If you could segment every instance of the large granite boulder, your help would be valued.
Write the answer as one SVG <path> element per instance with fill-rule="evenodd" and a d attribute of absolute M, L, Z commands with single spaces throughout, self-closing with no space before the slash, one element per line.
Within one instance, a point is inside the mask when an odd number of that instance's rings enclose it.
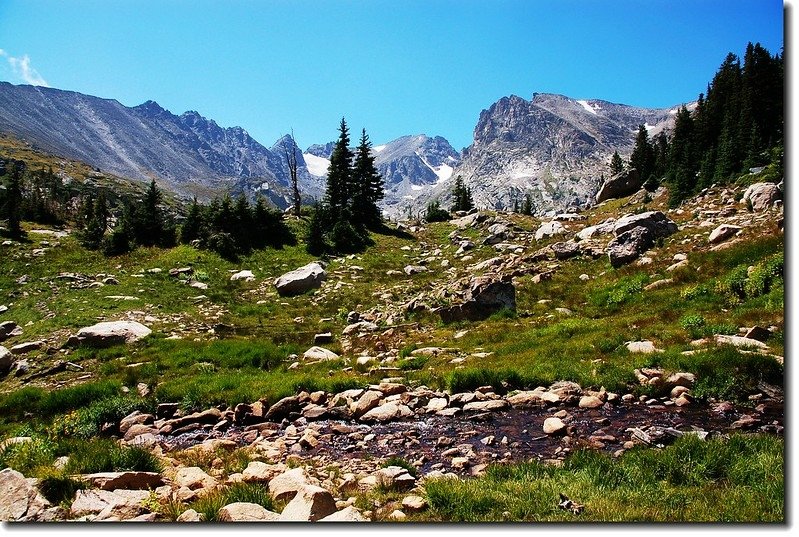
<path fill-rule="evenodd" d="M 9 371 L 14 364 L 15 360 L 13 353 L 4 346 L 0 345 L 0 375 L 3 375 Z"/>
<path fill-rule="evenodd" d="M 7 468 L 0 471 L 0 510 L 0 521 L 22 521 L 35 520 L 50 504 L 38 491 L 35 485 L 36 480 L 26 479 L 20 472 Z"/>
<path fill-rule="evenodd" d="M 654 245 L 653 234 L 647 229 L 643 227 L 636 227 L 622 233 L 613 239 L 608 245 L 607 250 L 610 262 L 613 267 L 617 268 L 630 263 Z"/>
<path fill-rule="evenodd" d="M 275 280 L 274 284 L 278 292 L 282 296 L 292 296 L 304 293 L 312 289 L 319 288 L 328 275 L 320 263 L 313 262 L 304 266 L 282 275 Z"/>
<path fill-rule="evenodd" d="M 462 292 L 460 303 L 449 307 L 440 308 L 438 312 L 442 320 L 446 323 L 464 320 L 482 320 L 503 309 L 507 309 L 515 312 L 516 308 L 515 288 L 512 282 L 489 275 L 476 277 L 469 282 L 464 292 Z"/>
<path fill-rule="evenodd" d="M 625 216 L 617 221 L 613 230 L 616 236 L 608 245 L 607 250 L 611 264 L 615 269 L 633 261 L 653 246 L 658 239 L 664 238 L 676 232 L 678 228 L 676 224 L 660 211 L 651 211 L 643 213 Z"/>
<path fill-rule="evenodd" d="M 745 192 L 742 199 L 744 203 L 749 203 L 754 211 L 759 212 L 768 210 L 773 206 L 774 202 L 782 198 L 782 193 L 777 184 L 771 183 L 756 183 L 749 186 Z"/>
<path fill-rule="evenodd" d="M 605 180 L 605 181 L 596 196 L 596 202 L 599 203 L 611 199 L 627 196 L 635 193 L 641 188 L 644 182 L 637 169 L 633 168 L 621 172 Z"/>
<path fill-rule="evenodd" d="M 97 347 L 106 347 L 119 344 L 127 344 L 135 342 L 151 334 L 152 330 L 142 324 L 135 321 L 112 321 L 98 323 L 94 325 L 80 329 L 77 334 L 69 338 L 68 344 L 73 346 L 82 345 Z"/>
<path fill-rule="evenodd" d="M 614 225 L 613 232 L 617 236 L 636 227 L 644 227 L 652 233 L 653 239 L 664 238 L 676 232 L 678 228 L 676 224 L 660 211 L 649 211 L 643 213 L 628 215 L 621 218 Z"/>

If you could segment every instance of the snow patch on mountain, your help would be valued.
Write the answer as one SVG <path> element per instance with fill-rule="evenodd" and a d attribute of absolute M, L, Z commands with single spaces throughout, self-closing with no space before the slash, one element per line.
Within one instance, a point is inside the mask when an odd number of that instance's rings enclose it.
<path fill-rule="evenodd" d="M 330 164 L 329 159 L 321 157 L 308 153 L 303 154 L 309 173 L 318 177 L 323 177 L 327 175 L 327 171 Z"/>
<path fill-rule="evenodd" d="M 597 113 L 596 109 L 589 104 L 586 100 L 577 100 L 577 104 L 578 103 L 587 111 L 595 115 L 597 115 Z"/>

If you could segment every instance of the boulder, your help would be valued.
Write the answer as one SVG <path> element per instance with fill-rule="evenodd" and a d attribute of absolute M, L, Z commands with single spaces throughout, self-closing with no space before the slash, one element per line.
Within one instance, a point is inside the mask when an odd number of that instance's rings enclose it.
<path fill-rule="evenodd" d="M 715 244 L 720 243 L 732 237 L 742 230 L 742 227 L 728 224 L 722 224 L 714 229 L 709 236 L 708 241 L 711 244 Z"/>
<path fill-rule="evenodd" d="M 600 203 L 607 200 L 611 199 L 624 197 L 638 192 L 641 188 L 644 182 L 637 169 L 633 168 L 623 171 L 606 179 L 596 196 L 596 203 Z"/>
<path fill-rule="evenodd" d="M 297 396 L 290 396 L 281 399 L 271 406 L 265 414 L 265 419 L 272 421 L 279 421 L 285 418 L 288 418 L 291 413 L 299 413 L 301 409 L 301 404 Z"/>
<path fill-rule="evenodd" d="M 581 397 L 578 404 L 579 408 L 592 409 L 601 407 L 604 403 L 600 398 L 593 395 L 586 395 Z"/>
<path fill-rule="evenodd" d="M 92 487 L 107 491 L 111 491 L 119 489 L 138 490 L 143 490 L 154 489 L 163 484 L 163 480 L 160 474 L 156 472 L 125 471 L 121 472 L 105 472 L 81 475 L 81 479 L 89 483 Z"/>
<path fill-rule="evenodd" d="M 252 271 L 248 270 L 242 270 L 231 275 L 230 280 L 233 281 L 237 281 L 242 280 L 248 282 L 254 281 L 255 277 Z"/>
<path fill-rule="evenodd" d="M 68 344 L 75 345 L 85 345 L 95 347 L 106 347 L 118 344 L 127 344 L 135 342 L 151 334 L 151 330 L 142 324 L 135 321 L 112 321 L 98 323 L 89 327 L 81 328 L 75 336 L 70 337 Z"/>
<path fill-rule="evenodd" d="M 246 502 L 236 502 L 223 507 L 219 510 L 218 519 L 224 522 L 251 522 L 274 521 L 279 519 L 280 515 L 274 512 L 270 511 L 258 504 Z"/>
<path fill-rule="evenodd" d="M 322 347 L 317 346 L 313 346 L 306 351 L 303 355 L 303 359 L 314 361 L 325 361 L 338 359 L 339 355 L 329 350 Z"/>
<path fill-rule="evenodd" d="M 312 485 L 307 485 L 299 489 L 297 493 L 283 510 L 279 517 L 279 521 L 296 521 L 300 522 L 317 521 L 336 512 L 336 504 L 332 495 L 326 490 L 320 487 Z"/>
<path fill-rule="evenodd" d="M 405 274 L 411 276 L 420 273 L 427 272 L 428 270 L 426 267 L 417 265 L 406 265 L 403 270 Z"/>
<path fill-rule="evenodd" d="M 269 492 L 273 499 L 277 501 L 289 501 L 297 494 L 299 490 L 314 483 L 309 477 L 303 468 L 294 468 L 283 472 L 269 481 L 268 486 Z"/>
<path fill-rule="evenodd" d="M 178 469 L 174 479 L 175 484 L 179 487 L 185 487 L 190 490 L 209 489 L 216 487 L 217 483 L 215 479 L 198 467 L 185 467 Z"/>
<path fill-rule="evenodd" d="M 361 421 L 368 422 L 372 421 L 383 422 L 413 416 L 413 412 L 405 405 L 395 402 L 388 402 L 370 410 L 363 415 L 360 419 Z"/>
<path fill-rule="evenodd" d="M 195 509 L 189 509 L 180 514 L 175 521 L 180 522 L 201 522 L 202 520 L 200 515 Z"/>
<path fill-rule="evenodd" d="M 643 213 L 628 215 L 618 220 L 614 226 L 613 231 L 617 238 L 620 234 L 638 227 L 643 227 L 651 232 L 653 240 L 666 237 L 676 232 L 678 228 L 676 224 L 672 221 L 663 213 L 659 211 L 649 211 Z"/>
<path fill-rule="evenodd" d="M 373 390 L 368 390 L 352 406 L 353 416 L 357 418 L 363 415 L 369 411 L 377 407 L 384 395 L 379 391 Z"/>
<path fill-rule="evenodd" d="M 543 432 L 548 435 L 565 434 L 566 430 L 566 424 L 559 418 L 555 417 L 551 417 L 544 420 L 543 427 Z"/>
<path fill-rule="evenodd" d="M 282 296 L 292 296 L 304 293 L 312 289 L 319 288 L 327 277 L 327 273 L 319 263 L 313 262 L 285 274 L 275 280 L 274 284 L 278 292 Z"/>
<path fill-rule="evenodd" d="M 561 260 L 569 259 L 578 255 L 582 252 L 579 244 L 573 241 L 569 241 L 567 242 L 559 242 L 551 245 L 550 248 L 554 254 L 556 259 Z"/>
<path fill-rule="evenodd" d="M 318 520 L 320 522 L 365 522 L 369 521 L 355 506 L 350 506 Z"/>
<path fill-rule="evenodd" d="M 765 211 L 771 208 L 775 201 L 782 199 L 782 193 L 777 184 L 771 183 L 756 183 L 749 186 L 744 193 L 742 200 L 745 203 L 749 203 L 754 211 L 759 212 Z"/>
<path fill-rule="evenodd" d="M 600 224 L 583 228 L 576 236 L 576 239 L 581 241 L 590 239 L 597 235 L 604 234 L 608 234 L 612 233 L 616 222 L 616 218 L 608 218 Z"/>
<path fill-rule="evenodd" d="M 648 354 L 658 352 L 660 352 L 660 349 L 657 349 L 652 341 L 644 340 L 646 341 L 631 341 L 626 343 L 626 347 L 630 353 L 637 353 Z"/>
<path fill-rule="evenodd" d="M 342 334 L 347 335 L 358 332 L 372 332 L 378 330 L 378 326 L 374 323 L 366 321 L 361 321 L 350 324 L 343 329 Z"/>
<path fill-rule="evenodd" d="M 469 412 L 483 412 L 503 410 L 509 406 L 507 401 L 500 399 L 493 399 L 495 400 L 475 401 L 468 403 L 463 406 L 463 410 Z"/>
<path fill-rule="evenodd" d="M 617 268 L 632 262 L 654 245 L 655 241 L 652 234 L 647 228 L 641 227 L 635 227 L 616 236 L 608 245 L 607 250 L 610 262 L 613 267 Z"/>
<path fill-rule="evenodd" d="M 558 221 L 552 221 L 550 222 L 542 223 L 536 231 L 535 234 L 535 240 L 541 240 L 553 236 L 563 234 L 567 232 L 566 228 Z"/>
<path fill-rule="evenodd" d="M 397 466 L 388 466 L 377 471 L 376 478 L 377 485 L 386 490 L 391 491 L 404 491 L 412 489 L 415 484 L 415 478 L 409 473 L 407 469 Z"/>
<path fill-rule="evenodd" d="M 402 505 L 403 509 L 407 512 L 414 513 L 423 511 L 427 509 L 428 505 L 427 501 L 422 497 L 417 495 L 412 495 L 405 497 L 402 501 Z"/>
<path fill-rule="evenodd" d="M 78 490 L 70 509 L 70 515 L 72 519 L 86 515 L 95 515 L 97 520 L 114 518 L 118 520 L 133 518 L 145 512 L 143 505 L 150 495 L 148 490 L 133 490 L 119 489 L 112 492 L 98 489 Z"/>
<path fill-rule="evenodd" d="M 12 367 L 15 361 L 14 356 L 6 347 L 0 345 L 0 375 L 7 373 Z"/>
<path fill-rule="evenodd" d="M 276 477 L 286 470 L 285 465 L 281 464 L 269 464 L 259 461 L 251 461 L 242 473 L 242 480 L 247 483 L 256 482 L 268 483 Z"/>
<path fill-rule="evenodd" d="M 506 398 L 507 402 L 514 408 L 531 408 L 541 406 L 545 403 L 541 398 L 542 390 L 534 390 L 532 391 L 522 391 L 510 396 Z"/>
<path fill-rule="evenodd" d="M 447 323 L 465 320 L 475 321 L 482 320 L 503 309 L 516 311 L 516 294 L 515 287 L 512 282 L 501 279 L 494 276 L 487 275 L 477 277 L 470 281 L 464 294 L 462 303 L 439 309 L 438 312 L 443 322 Z"/>
<path fill-rule="evenodd" d="M 36 520 L 51 504 L 41 496 L 31 480 L 26 479 L 21 473 L 9 468 L 5 468 L 0 473 L 0 492 L 0 521 L 23 521 Z"/>
<path fill-rule="evenodd" d="M 45 345 L 45 341 L 41 340 L 22 343 L 12 346 L 10 350 L 12 354 L 19 355 L 26 354 L 35 350 L 39 350 Z"/>
<path fill-rule="evenodd" d="M 13 336 L 22 335 L 22 330 L 18 326 L 16 322 L 12 321 L 4 321 L 0 323 L 0 342 Z"/>
<path fill-rule="evenodd" d="M 768 345 L 760 341 L 740 336 L 718 334 L 714 336 L 714 338 L 717 344 L 726 344 L 743 348 L 750 347 L 765 350 L 769 349 Z"/>

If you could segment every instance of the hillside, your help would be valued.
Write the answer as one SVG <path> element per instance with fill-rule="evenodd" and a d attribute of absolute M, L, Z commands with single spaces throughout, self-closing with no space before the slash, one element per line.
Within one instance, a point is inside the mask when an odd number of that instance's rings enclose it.
<path fill-rule="evenodd" d="M 249 516 L 292 518 L 311 508 L 351 520 L 669 520 L 783 521 L 783 358 L 785 350 L 782 207 L 751 174 L 726 187 L 715 186 L 671 210 L 666 189 L 606 202 L 582 213 L 550 219 L 484 211 L 441 223 L 411 222 L 372 237 L 376 244 L 362 253 L 321 260 L 326 277 L 316 288 L 294 296 L 277 293 L 275 278 L 314 261 L 302 244 L 257 251 L 233 263 L 187 245 L 170 249 L 144 248 L 110 259 L 82 248 L 70 229 L 50 230 L 26 224 L 27 241 L 3 241 L 0 271 L 0 316 L 5 374 L 0 383 L 1 464 L 49 480 L 48 504 L 24 500 L 29 519 L 126 519 L 157 520 Z M 96 347 L 79 330 L 101 321 L 135 321 L 153 333 L 135 342 Z M 105 480 L 91 473 L 151 469 L 157 474 L 121 488 L 140 488 L 99 506 L 88 501 Z M 221 513 L 220 508 L 236 501 L 260 504 L 265 511 Z M 303 237 L 306 218 L 289 220 L 296 237 Z M 69 455 L 64 475 L 54 470 L 54 460 Z M 698 468 L 679 466 L 685 458 L 704 461 Z M 666 513 L 660 507 L 663 501 L 682 504 Z M 558 492 L 574 501 L 558 508 Z M 702 489 L 702 503 L 682 501 L 697 494 Z M 606 488 L 609 471 L 619 486 Z M 83 474 L 84 484 L 62 476 Z M 317 488 L 290 488 L 298 481 Z"/>

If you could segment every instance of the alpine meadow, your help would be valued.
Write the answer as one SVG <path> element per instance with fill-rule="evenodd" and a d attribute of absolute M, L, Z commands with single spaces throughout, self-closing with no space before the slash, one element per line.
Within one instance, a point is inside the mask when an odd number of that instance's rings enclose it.
<path fill-rule="evenodd" d="M 0 519 L 8 527 L 65 527 L 64 522 L 254 523 L 295 522 L 317 532 L 316 522 L 420 524 L 515 523 L 534 530 L 590 522 L 769 524 L 756 529 L 784 528 L 791 512 L 786 502 L 786 297 L 785 221 L 787 171 L 784 26 L 791 7 L 769 0 L 420 2 L 214 2 L 29 3 L 13 1 L 0 9 Z"/>

